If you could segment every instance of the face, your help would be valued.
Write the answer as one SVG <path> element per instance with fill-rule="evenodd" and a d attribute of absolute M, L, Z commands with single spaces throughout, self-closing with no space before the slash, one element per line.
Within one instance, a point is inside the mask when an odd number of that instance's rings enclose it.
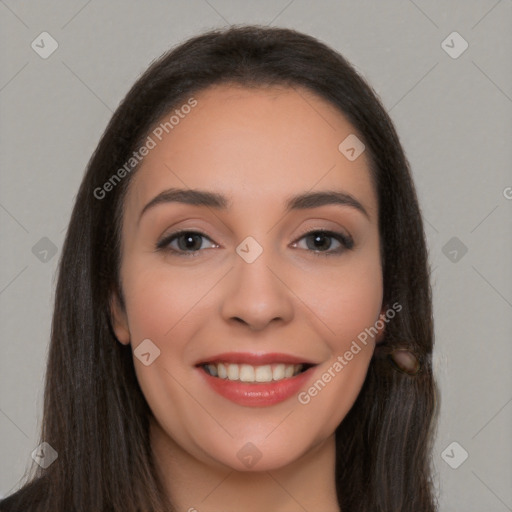
<path fill-rule="evenodd" d="M 195 107 L 181 110 L 179 122 L 149 134 L 155 143 L 132 178 L 123 211 L 121 281 L 127 309 L 121 310 L 114 296 L 112 311 L 113 324 L 119 342 L 132 345 L 137 378 L 159 428 L 171 445 L 204 464 L 243 471 L 276 469 L 299 459 L 329 440 L 353 404 L 363 384 L 375 343 L 383 334 L 360 336 L 375 324 L 384 310 L 379 245 L 377 196 L 371 180 L 367 153 L 350 160 L 337 147 L 355 130 L 333 106 L 307 90 L 286 88 L 247 89 L 226 85 L 213 87 L 194 95 Z M 171 189 L 184 190 L 147 206 L 158 195 Z M 206 192 L 215 196 L 190 196 L 191 191 Z M 304 194 L 316 194 L 307 199 L 293 199 Z"/>

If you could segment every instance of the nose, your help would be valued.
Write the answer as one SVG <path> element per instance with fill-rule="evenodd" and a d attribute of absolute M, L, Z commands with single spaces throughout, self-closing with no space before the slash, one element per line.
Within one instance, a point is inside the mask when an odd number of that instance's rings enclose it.
<path fill-rule="evenodd" d="M 263 329 L 272 322 L 286 324 L 292 320 L 294 313 L 293 300 L 294 294 L 287 285 L 286 277 L 276 264 L 272 264 L 270 251 L 264 250 L 260 256 L 250 264 L 236 254 L 234 269 L 229 273 L 229 284 L 226 288 L 221 307 L 221 313 L 224 320 L 230 323 L 240 323 L 255 331 Z"/>

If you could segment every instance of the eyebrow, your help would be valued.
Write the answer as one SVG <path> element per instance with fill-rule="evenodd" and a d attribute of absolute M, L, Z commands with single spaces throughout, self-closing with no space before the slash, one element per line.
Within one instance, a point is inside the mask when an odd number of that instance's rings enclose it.
<path fill-rule="evenodd" d="M 196 206 L 204 206 L 221 210 L 226 210 L 230 208 L 231 203 L 227 197 L 221 194 L 204 190 L 192 189 L 183 189 L 171 188 L 161 192 L 145 205 L 139 216 L 139 222 L 144 213 L 160 204 L 172 203 L 174 202 Z M 370 216 L 364 207 L 356 198 L 349 194 L 341 191 L 327 190 L 328 191 L 307 192 L 289 197 L 285 202 L 285 212 L 287 213 L 293 210 L 302 210 L 316 208 L 321 206 L 334 204 L 351 207 L 357 210 L 370 220 Z"/>

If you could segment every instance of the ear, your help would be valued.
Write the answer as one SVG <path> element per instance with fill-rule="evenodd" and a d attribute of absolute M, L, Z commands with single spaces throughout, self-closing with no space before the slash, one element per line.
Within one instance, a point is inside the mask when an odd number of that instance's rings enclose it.
<path fill-rule="evenodd" d="M 130 342 L 130 333 L 126 313 L 124 309 L 121 305 L 117 291 L 112 291 L 110 298 L 110 315 L 112 327 L 117 339 L 121 344 L 128 345 Z"/>
<path fill-rule="evenodd" d="M 379 331 L 378 332 L 374 339 L 376 344 L 380 343 L 383 339 L 385 335 L 386 323 L 387 325 L 386 318 L 386 312 L 389 308 L 385 304 L 382 308 L 378 318 L 376 322 L 375 328 Z"/>

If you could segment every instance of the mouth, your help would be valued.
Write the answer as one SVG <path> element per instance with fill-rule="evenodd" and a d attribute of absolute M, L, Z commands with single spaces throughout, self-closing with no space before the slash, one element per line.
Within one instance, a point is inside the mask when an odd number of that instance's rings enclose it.
<path fill-rule="evenodd" d="M 279 363 L 259 365 L 230 363 L 226 361 L 220 362 L 212 362 L 201 364 L 198 366 L 210 376 L 231 381 L 235 381 L 249 383 L 262 383 L 277 382 L 288 378 L 292 378 L 308 370 L 315 365 L 310 363 L 288 364 L 290 363 Z"/>
<path fill-rule="evenodd" d="M 264 407 L 273 405 L 286 400 L 298 393 L 301 388 L 307 384 L 319 363 L 286 354 L 224 353 L 199 362 L 195 366 L 207 385 L 218 394 L 239 405 L 250 407 Z"/>

